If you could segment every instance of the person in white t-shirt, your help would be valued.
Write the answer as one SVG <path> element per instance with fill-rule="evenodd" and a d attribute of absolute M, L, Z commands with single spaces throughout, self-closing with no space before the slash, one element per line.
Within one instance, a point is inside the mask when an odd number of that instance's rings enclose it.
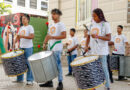
<path fill-rule="evenodd" d="M 86 42 L 88 35 L 88 30 L 86 28 L 84 31 L 84 36 L 81 40 L 80 42 L 81 50 L 81 55 L 84 55 L 85 53 Z M 88 52 L 87 51 L 87 53 L 88 53 Z"/>
<path fill-rule="evenodd" d="M 26 14 L 22 16 L 22 23 L 23 25 L 20 29 L 18 33 L 18 35 L 16 39 L 13 47 L 15 48 L 15 43 L 19 41 L 20 41 L 20 49 L 24 50 L 24 54 L 26 59 L 27 59 L 26 61 L 28 68 L 27 75 L 27 79 L 26 77 L 27 81 L 27 85 L 33 85 L 33 80 L 34 80 L 31 68 L 28 60 L 28 57 L 32 55 L 33 53 L 33 43 L 32 39 L 34 38 L 34 28 L 30 25 L 29 24 L 30 19 L 29 15 L 26 15 Z M 17 76 L 17 81 L 14 81 L 18 83 L 23 82 L 24 78 L 24 74 L 23 74 L 19 76 Z"/>
<path fill-rule="evenodd" d="M 92 55 L 97 55 L 101 56 L 99 58 L 102 64 L 102 67 L 104 71 L 105 75 L 106 82 L 105 86 L 105 90 L 110 90 L 110 84 L 109 75 L 107 63 L 107 55 L 109 54 L 108 49 L 108 41 L 110 41 L 111 37 L 111 32 L 110 25 L 106 20 L 104 16 L 103 11 L 99 8 L 98 8 L 94 10 L 93 13 L 93 18 L 95 22 L 91 24 L 93 25 L 90 26 L 90 29 L 89 36 L 87 40 L 86 50 L 87 52 L 89 47 L 87 46 L 90 44 L 91 51 Z"/>
<path fill-rule="evenodd" d="M 122 25 L 118 25 L 118 27 L 117 27 L 117 34 L 113 37 L 112 41 L 113 41 L 114 49 L 113 53 L 112 53 L 113 55 L 124 56 L 125 55 L 125 46 L 128 45 L 128 42 L 126 36 L 124 34 L 122 34 L 122 31 L 123 31 L 123 26 Z M 124 78 L 124 76 L 121 76 L 118 74 L 118 80 L 127 80 Z M 119 62 L 118 62 L 119 68 L 120 68 L 120 65 Z M 118 58 L 118 61 L 119 61 L 119 58 Z M 119 69 L 120 70 L 120 69 Z"/>
<path fill-rule="evenodd" d="M 67 75 L 65 76 L 71 76 L 72 74 L 72 67 L 70 65 L 72 61 L 76 58 L 78 53 L 77 49 L 78 45 L 78 40 L 76 36 L 75 37 L 76 30 L 73 28 L 71 28 L 70 31 L 70 39 L 69 37 L 67 44 L 66 42 L 67 47 L 67 51 L 68 55 L 67 54 L 68 66 L 68 71 L 69 71 Z"/>
<path fill-rule="evenodd" d="M 117 29 L 117 33 L 119 33 L 114 36 L 112 41 L 114 42 L 114 49 L 113 54 L 124 55 L 125 55 L 125 46 L 128 45 L 128 42 L 126 37 L 123 33 L 122 35 L 123 27 L 122 25 L 118 25 Z"/>
<path fill-rule="evenodd" d="M 65 39 L 66 37 L 66 29 L 65 25 L 61 22 L 60 21 L 60 17 L 62 14 L 62 12 L 58 9 L 54 9 L 51 11 L 53 22 L 54 20 L 54 23 L 50 25 L 48 30 L 48 34 L 45 39 L 43 44 L 43 48 L 46 48 L 46 44 L 48 43 L 48 49 L 54 52 L 54 55 L 56 59 L 57 63 L 58 71 L 59 71 L 58 78 L 59 83 L 56 90 L 63 90 L 63 85 L 62 80 L 63 82 L 62 69 L 61 60 L 61 56 L 63 49 L 62 39 Z M 51 81 L 53 80 L 49 81 L 44 84 L 41 84 L 38 86 L 43 87 L 53 87 L 53 82 Z"/>

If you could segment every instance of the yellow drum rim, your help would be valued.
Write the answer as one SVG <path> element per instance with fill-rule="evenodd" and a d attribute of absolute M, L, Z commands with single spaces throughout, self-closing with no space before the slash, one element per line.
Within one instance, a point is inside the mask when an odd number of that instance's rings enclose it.
<path fill-rule="evenodd" d="M 95 61 L 100 57 L 97 55 L 91 55 L 86 57 L 94 56 L 96 56 L 98 57 L 90 61 L 86 61 L 86 62 L 80 64 L 72 65 L 72 63 L 78 60 L 85 58 L 85 57 L 82 57 L 74 60 L 71 64 L 72 67 L 86 65 L 84 64 L 90 63 Z"/>
<path fill-rule="evenodd" d="M 15 56 L 7 57 L 1 57 L 4 55 L 10 53 L 10 52 L 5 53 L 1 55 L 0 56 L 1 59 L 7 59 L 16 57 L 21 55 L 24 54 L 24 50 L 13 50 L 16 51 L 21 51 L 23 52 Z M 13 52 L 12 50 L 11 52 Z"/>
<path fill-rule="evenodd" d="M 85 57 L 95 56 L 99 56 L 97 55 L 88 55 L 90 56 L 85 56 L 79 57 L 76 59 L 73 60 L 75 61 L 81 59 Z"/>
<path fill-rule="evenodd" d="M 28 70 L 25 71 L 25 72 L 15 75 L 8 75 L 8 77 L 15 77 L 23 74 L 27 72 Z"/>
<path fill-rule="evenodd" d="M 92 88 L 86 89 L 80 89 L 80 88 L 77 90 L 89 90 L 96 89 L 102 86 L 107 82 L 105 80 L 104 82 L 97 86 Z"/>

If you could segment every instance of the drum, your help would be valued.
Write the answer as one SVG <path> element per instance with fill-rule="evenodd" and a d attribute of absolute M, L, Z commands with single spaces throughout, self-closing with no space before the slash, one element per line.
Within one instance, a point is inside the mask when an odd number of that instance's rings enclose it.
<path fill-rule="evenodd" d="M 54 56 L 52 51 L 44 51 L 34 54 L 28 58 L 30 64 L 33 74 L 34 78 L 37 83 L 41 83 L 49 81 L 53 79 L 58 76 L 58 68 L 56 62 L 56 60 Z"/>
<path fill-rule="evenodd" d="M 73 70 L 73 74 L 76 80 L 79 90 L 84 90 L 91 89 L 99 87 L 99 86 L 104 84 L 105 80 L 105 78 L 104 71 L 103 71 L 101 62 L 98 58 L 100 57 L 98 56 L 88 56 L 90 57 L 86 56 L 88 57 L 82 57 L 81 59 L 81 57 L 72 62 L 71 65 Z"/>
<path fill-rule="evenodd" d="M 121 56 L 119 57 L 120 63 L 120 67 L 119 72 L 120 76 L 129 77 L 130 77 L 130 68 L 129 70 L 130 66 L 130 56 Z"/>
<path fill-rule="evenodd" d="M 110 63 L 110 69 L 113 71 L 118 71 L 120 69 L 118 68 L 119 62 L 119 56 L 117 55 L 114 55 L 110 56 L 109 65 Z"/>
<path fill-rule="evenodd" d="M 2 55 L 1 54 L 1 58 L 3 63 L 4 70 L 5 72 L 9 77 L 18 76 L 25 73 L 27 70 L 26 60 L 24 55 L 24 51 L 20 50 L 16 50 L 18 51 L 14 51 L 6 53 Z"/>

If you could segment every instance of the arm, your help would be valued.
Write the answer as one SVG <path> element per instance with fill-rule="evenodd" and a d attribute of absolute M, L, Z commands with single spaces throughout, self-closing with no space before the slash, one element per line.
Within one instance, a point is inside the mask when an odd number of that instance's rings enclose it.
<path fill-rule="evenodd" d="M 74 50 L 78 47 L 78 44 L 68 50 L 68 52 L 70 52 Z"/>
<path fill-rule="evenodd" d="M 86 40 L 86 46 L 87 48 L 90 42 L 90 36 L 89 34 Z"/>
<path fill-rule="evenodd" d="M 114 42 L 113 41 L 109 41 L 108 44 L 110 46 L 114 45 Z"/>
<path fill-rule="evenodd" d="M 42 44 L 47 44 L 48 41 L 47 36 L 46 36 L 44 40 L 44 43 Z"/>
<path fill-rule="evenodd" d="M 106 36 L 97 36 L 97 38 L 105 41 L 110 41 L 111 39 L 111 34 L 106 34 Z"/>
<path fill-rule="evenodd" d="M 52 36 L 52 39 L 57 39 L 57 40 L 61 39 L 65 39 L 66 37 L 66 31 L 65 31 L 63 32 L 62 32 L 60 36 Z"/>
<path fill-rule="evenodd" d="M 19 37 L 18 35 L 14 41 L 14 44 L 18 42 L 19 41 Z"/>
<path fill-rule="evenodd" d="M 34 39 L 34 34 L 32 33 L 28 36 L 23 36 L 19 35 L 19 38 L 30 39 Z"/>
<path fill-rule="evenodd" d="M 125 43 L 127 47 L 129 44 L 128 42 Z"/>

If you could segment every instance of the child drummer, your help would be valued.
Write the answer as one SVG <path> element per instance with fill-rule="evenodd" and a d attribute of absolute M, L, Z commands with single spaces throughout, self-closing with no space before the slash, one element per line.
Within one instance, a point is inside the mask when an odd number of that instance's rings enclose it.
<path fill-rule="evenodd" d="M 72 61 L 76 58 L 78 53 L 77 49 L 78 45 L 78 40 L 76 36 L 75 37 L 76 30 L 73 28 L 71 28 L 70 31 L 70 38 L 69 38 L 67 43 L 66 43 L 68 51 L 67 49 L 68 56 L 67 54 L 68 66 L 68 71 L 69 71 L 67 75 L 65 76 L 71 76 L 72 74 L 72 69 L 70 65 Z"/>
<path fill-rule="evenodd" d="M 86 42 L 88 35 L 88 29 L 86 27 L 84 30 L 84 36 L 81 40 L 80 45 L 81 51 L 81 55 L 84 55 L 85 54 L 85 50 Z"/>
<path fill-rule="evenodd" d="M 54 9 L 51 11 L 52 17 L 52 18 L 54 22 L 53 24 L 49 26 L 48 34 L 45 39 L 43 44 L 43 48 L 46 48 L 46 44 L 48 43 L 48 49 L 54 52 L 54 56 L 56 57 L 59 74 L 58 75 L 58 79 L 59 83 L 56 90 L 63 90 L 63 85 L 62 81 L 63 81 L 62 71 L 61 58 L 61 54 L 63 50 L 63 45 L 61 40 L 66 38 L 66 30 L 65 25 L 61 22 L 60 21 L 60 17 L 62 14 L 62 12 L 58 9 Z M 51 81 L 53 80 L 49 81 L 44 84 L 41 84 L 38 86 L 43 87 L 53 87 L 53 82 Z"/>

